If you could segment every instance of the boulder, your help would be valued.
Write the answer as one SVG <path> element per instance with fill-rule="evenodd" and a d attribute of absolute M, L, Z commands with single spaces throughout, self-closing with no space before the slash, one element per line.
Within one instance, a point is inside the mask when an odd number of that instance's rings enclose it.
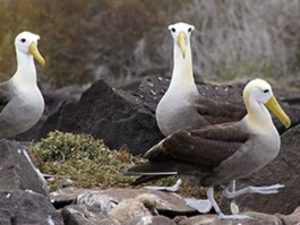
<path fill-rule="evenodd" d="M 46 91 L 45 88 L 41 88 L 45 103 L 45 107 L 44 112 L 42 116 L 38 122 L 31 128 L 23 133 L 18 135 L 12 139 L 14 139 L 20 141 L 31 141 L 36 139 L 39 137 L 40 133 L 39 133 L 44 123 L 48 118 L 50 116 L 57 112 L 64 104 L 67 104 L 73 102 L 77 102 L 79 99 L 81 95 L 89 86 L 89 85 L 80 86 L 78 85 L 70 85 L 72 86 L 67 86 L 59 89 L 51 90 L 48 87 Z M 48 127 L 49 130 L 52 130 L 52 127 Z"/>
<path fill-rule="evenodd" d="M 56 206 L 60 206 L 64 204 L 69 204 L 73 202 L 78 202 L 78 198 L 82 204 L 83 203 L 91 202 L 95 205 L 99 205 L 97 208 L 108 208 L 106 203 L 110 200 L 111 204 L 116 204 L 120 202 L 125 199 L 130 199 L 135 198 L 139 195 L 146 193 L 152 194 L 158 197 L 162 201 L 157 205 L 157 209 L 159 213 L 166 215 L 190 214 L 195 213 L 195 210 L 187 206 L 183 198 L 176 194 L 165 192 L 148 190 L 144 189 L 131 189 L 113 188 L 105 190 L 100 190 L 92 189 L 94 190 L 72 187 L 68 187 L 57 191 L 50 193 L 51 202 Z M 107 207 L 98 207 L 103 204 Z M 89 206 L 92 204 L 84 204 Z M 90 197 L 93 196 L 93 198 Z"/>
<path fill-rule="evenodd" d="M 89 210 L 86 206 L 82 205 L 71 205 L 63 208 L 61 212 L 63 219 L 65 225 L 117 225 L 121 225 L 116 221 L 114 221 L 106 215 L 99 211 L 93 211 Z"/>
<path fill-rule="evenodd" d="M 168 87 L 170 80 L 158 76 L 145 78 L 140 85 L 138 89 L 130 92 L 118 89 L 114 89 L 102 80 L 97 81 L 86 91 L 83 94 L 78 102 L 62 105 L 57 112 L 50 116 L 43 125 L 40 131 L 40 137 L 44 137 L 51 130 L 57 129 L 64 131 L 79 133 L 89 133 L 96 137 L 104 139 L 105 143 L 112 149 L 118 149 L 126 144 L 132 154 L 142 154 L 164 137 L 156 126 L 155 113 L 156 106 Z M 216 85 L 199 82 L 198 86 L 200 94 L 208 100 L 214 100 L 218 105 L 218 102 L 229 105 L 237 111 L 234 114 L 231 110 L 226 116 L 232 117 L 232 120 L 239 120 L 245 113 L 244 105 L 241 97 L 243 88 L 243 84 L 233 86 L 229 85 Z M 300 122 L 300 109 L 286 104 L 282 106 L 292 118 L 292 127 Z M 285 96 L 290 97 L 290 94 L 280 90 L 275 90 L 274 93 L 280 97 Z M 218 123 L 225 121 L 213 121 L 212 117 L 209 113 L 205 116 L 209 122 Z M 285 131 L 284 126 L 276 121 L 276 125 L 281 133 Z"/>
<path fill-rule="evenodd" d="M 3 139 L 0 142 L 0 191 L 25 190 L 30 190 L 47 196 L 46 184 L 43 178 L 36 169 L 33 165 L 26 151 L 26 146 L 22 145 L 15 141 L 11 141 Z"/>
<path fill-rule="evenodd" d="M 0 192 L 0 225 L 33 225 L 37 224 L 42 225 L 63 225 L 62 217 L 55 209 L 51 204 L 48 198 L 43 195 L 39 194 L 35 192 L 29 191 L 16 190 L 14 191 Z"/>
<path fill-rule="evenodd" d="M 243 221 L 229 220 L 221 220 L 215 215 L 209 214 L 211 215 L 204 215 L 196 216 L 188 218 L 177 218 L 173 219 L 177 222 L 178 225 L 230 225 L 234 224 L 253 225 L 295 225 L 299 223 L 300 219 L 300 214 L 296 212 L 292 214 L 287 216 L 278 214 L 274 215 L 260 213 L 254 212 L 249 212 L 244 214 L 248 215 L 251 219 L 241 220 Z"/>
<path fill-rule="evenodd" d="M 267 213 L 281 213 L 286 214 L 291 213 L 294 209 L 300 205 L 300 153 L 299 149 L 300 143 L 300 125 L 299 125 L 289 130 L 282 135 L 282 141 L 280 154 L 276 159 L 264 168 L 254 174 L 248 179 L 238 181 L 238 185 L 242 187 L 250 185 L 260 186 L 261 185 L 270 185 L 278 183 L 285 184 L 284 188 L 280 190 L 278 194 L 268 195 L 248 195 L 240 196 L 237 202 L 241 209 L 242 210 L 252 210 Z M 228 201 L 225 201 L 224 207 L 228 206 Z"/>
<path fill-rule="evenodd" d="M 121 224 L 124 225 L 176 225 L 172 220 L 167 217 L 163 216 L 146 216 L 138 218 L 137 218 L 126 221 L 123 223 Z"/>
<path fill-rule="evenodd" d="M 157 142 L 163 137 L 159 131 L 153 114 L 150 110 L 143 106 L 141 99 L 121 90 L 114 89 L 101 80 L 92 85 L 91 88 L 84 92 L 79 102 L 65 105 L 45 122 L 41 131 L 41 135 L 44 136 L 49 132 L 48 127 L 65 131 L 76 133 L 89 133 L 96 137 L 104 139 L 105 143 L 112 149 L 121 147 L 127 145 L 133 154 L 138 154 L 143 152 Z M 49 123 L 55 124 L 50 126 Z"/>

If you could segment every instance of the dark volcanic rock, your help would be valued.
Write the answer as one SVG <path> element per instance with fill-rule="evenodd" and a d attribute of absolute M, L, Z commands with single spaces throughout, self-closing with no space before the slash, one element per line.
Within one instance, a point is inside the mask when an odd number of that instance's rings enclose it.
<path fill-rule="evenodd" d="M 160 77 L 147 77 L 141 84 L 137 90 L 130 93 L 122 90 L 113 89 L 101 80 L 94 83 L 91 88 L 84 92 L 79 102 L 64 105 L 44 123 L 40 132 L 42 137 L 46 135 L 51 130 L 57 129 L 64 131 L 79 133 L 84 132 L 89 133 L 96 137 L 104 139 L 105 143 L 111 148 L 121 148 L 124 144 L 128 146 L 131 153 L 136 154 L 143 153 L 163 138 L 156 124 L 155 115 L 155 109 L 160 99 L 165 92 L 169 84 L 169 79 L 165 79 Z M 200 94 L 210 101 L 214 100 L 216 104 L 221 103 L 229 106 L 228 114 L 223 117 L 231 120 L 239 120 L 245 114 L 245 110 L 242 98 L 243 85 L 237 85 L 234 87 L 230 85 L 216 85 L 201 83 L 198 84 Z M 293 126 L 300 123 L 300 109 L 286 104 L 283 107 L 291 117 Z M 274 90 L 277 97 L 287 96 L 286 92 Z M 275 122 L 281 133 L 285 130 L 282 124 Z M 209 112 L 205 117 L 208 121 L 212 122 L 213 118 Z M 218 123 L 228 121 L 227 119 L 223 121 L 215 121 L 212 123 Z M 215 113 L 219 113 L 215 109 Z"/>
<path fill-rule="evenodd" d="M 84 86 L 70 85 L 72 86 L 67 86 L 59 89 L 53 90 L 43 90 L 42 88 L 42 92 L 44 99 L 45 103 L 45 107 L 44 112 L 40 120 L 30 129 L 21 134 L 20 134 L 13 138 L 14 139 L 20 141 L 29 141 L 34 140 L 40 136 L 40 131 L 43 126 L 44 122 L 52 115 L 58 111 L 63 105 L 68 103 L 77 102 L 79 99 L 83 91 L 87 89 L 88 88 Z M 47 127 L 48 130 L 53 130 L 54 127 Z"/>
<path fill-rule="evenodd" d="M 44 196 L 34 192 L 30 191 L 23 191 L 19 190 L 19 191 L 4 192 L 0 192 L 0 224 L 3 225 L 53 225 L 63 225 L 62 219 L 59 213 L 58 214 L 51 204 L 48 198 Z"/>
<path fill-rule="evenodd" d="M 25 146 L 23 146 L 17 142 L 13 141 L 10 141 L 3 139 L 0 142 L 0 191 L 24 190 L 31 190 L 44 195 L 48 195 L 45 189 L 45 185 L 35 169 L 32 165 L 27 156 L 25 150 Z"/>
<path fill-rule="evenodd" d="M 261 196 L 263 195 L 245 195 L 240 197 L 237 202 L 241 209 L 248 209 L 268 213 L 281 213 L 285 214 L 290 213 L 297 207 L 300 205 L 300 139 L 300 124 L 282 135 L 282 147 L 279 156 L 272 162 L 264 168 L 251 176 L 250 179 L 238 181 L 238 184 L 243 186 L 250 185 L 260 186 L 261 185 L 270 185 L 278 183 L 284 184 L 285 186 L 278 194 Z M 225 205 L 229 205 L 227 201 Z"/>
<path fill-rule="evenodd" d="M 128 146 L 132 153 L 137 154 L 143 152 L 152 146 L 152 144 L 158 142 L 162 137 L 157 127 L 154 115 L 148 109 L 144 107 L 141 99 L 137 98 L 122 90 L 115 90 L 102 81 L 98 81 L 92 85 L 92 87 L 85 92 L 78 103 L 69 104 L 65 106 L 57 113 L 48 119 L 51 123 L 56 122 L 56 126 L 52 126 L 59 130 L 79 133 L 83 132 L 92 134 L 96 137 L 104 139 L 105 143 L 111 148 L 119 148 L 125 145 Z M 48 129 L 42 129 L 42 135 L 48 134 Z M 47 121 L 44 126 L 48 126 Z"/>

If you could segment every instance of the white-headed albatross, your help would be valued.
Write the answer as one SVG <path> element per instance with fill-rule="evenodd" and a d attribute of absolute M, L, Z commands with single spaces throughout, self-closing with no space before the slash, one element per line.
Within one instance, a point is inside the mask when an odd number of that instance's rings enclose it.
<path fill-rule="evenodd" d="M 19 34 L 15 39 L 15 45 L 17 60 L 17 71 L 9 80 L 0 84 L 0 101 L 1 105 L 0 120 L 0 138 L 7 138 L 15 136 L 31 128 L 40 118 L 44 110 L 44 99 L 37 85 L 36 70 L 34 62 L 34 57 L 41 65 L 45 65 L 45 61 L 39 52 L 37 47 L 37 43 L 40 38 L 40 36 L 26 31 Z"/>
<path fill-rule="evenodd" d="M 288 128 L 291 122 L 289 118 L 281 108 L 273 94 L 270 84 L 260 79 L 256 79 L 249 82 L 244 89 L 243 94 L 243 98 L 247 111 L 246 115 L 241 121 L 208 126 L 202 129 L 180 130 L 170 135 L 146 152 L 145 156 L 150 162 L 130 168 L 125 174 L 130 175 L 158 176 L 161 175 L 191 175 L 196 177 L 201 184 L 208 187 L 207 195 L 210 202 L 221 218 L 230 218 L 241 219 L 247 217 L 242 215 L 223 215 L 214 198 L 214 186 L 221 185 L 227 185 L 234 180 L 249 176 L 254 172 L 259 170 L 270 162 L 278 155 L 280 148 L 280 137 L 267 108 Z M 257 192 L 266 193 L 270 192 L 273 193 L 282 185 L 272 185 L 274 186 L 263 188 L 259 186 Z M 245 191 L 238 191 L 234 197 L 249 190 L 249 188 Z M 253 191 L 254 186 L 249 192 Z"/>
<path fill-rule="evenodd" d="M 156 110 L 156 121 L 161 132 L 166 136 L 179 129 L 201 127 L 209 124 L 198 112 L 196 107 L 192 103 L 199 98 L 199 94 L 194 79 L 193 73 L 190 37 L 195 26 L 184 23 L 176 23 L 176 24 L 168 26 L 173 38 L 173 70 L 170 84 L 166 92 L 158 104 Z"/>
<path fill-rule="evenodd" d="M 173 40 L 173 70 L 170 84 L 166 92 L 158 104 L 156 110 L 156 121 L 161 132 L 166 136 L 171 134 L 179 129 L 194 128 L 200 128 L 212 124 L 235 121 L 240 120 L 244 115 L 244 111 L 242 108 L 227 104 L 216 103 L 216 102 L 200 95 L 194 80 L 192 63 L 191 40 L 190 40 L 192 32 L 195 29 L 193 25 L 181 22 L 175 24 L 169 25 L 168 29 L 170 30 Z M 207 113 L 209 112 L 210 121 L 207 121 L 203 114 Z"/>
<path fill-rule="evenodd" d="M 190 40 L 192 32 L 195 29 L 193 25 L 181 22 L 175 24 L 169 25 L 168 29 L 171 33 L 173 40 L 173 70 L 170 84 L 166 92 L 158 104 L 156 110 L 156 121 L 161 132 L 166 136 L 171 134 L 180 129 L 195 128 L 201 128 L 211 124 L 226 122 L 236 121 L 240 119 L 244 116 L 244 109 L 227 104 L 217 103 L 200 95 L 194 80 L 192 63 L 191 40 Z M 148 186 L 145 188 L 154 190 L 177 191 L 182 181 L 179 179 L 175 185 L 170 187 L 164 187 Z M 207 121 L 203 115 L 209 112 L 210 121 Z"/>

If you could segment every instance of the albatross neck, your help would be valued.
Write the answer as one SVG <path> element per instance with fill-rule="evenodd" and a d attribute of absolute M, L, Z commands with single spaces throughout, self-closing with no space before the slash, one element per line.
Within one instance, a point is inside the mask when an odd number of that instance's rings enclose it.
<path fill-rule="evenodd" d="M 23 53 L 19 51 L 16 51 L 17 59 L 17 70 L 15 74 L 12 78 L 13 83 L 16 85 L 22 85 L 20 86 L 29 85 L 37 85 L 36 70 L 33 56 Z"/>
<path fill-rule="evenodd" d="M 245 99 L 245 105 L 248 113 L 245 117 L 245 121 L 246 120 L 248 125 L 252 128 L 259 128 L 260 131 L 267 131 L 271 128 L 272 128 L 276 129 L 272 120 L 272 118 L 268 110 L 267 109 L 264 104 L 258 102 L 250 96 L 249 95 L 248 99 Z"/>
<path fill-rule="evenodd" d="M 176 88 L 180 87 L 181 89 L 183 88 L 190 89 L 194 89 L 196 90 L 197 88 L 195 84 L 193 73 L 192 63 L 192 59 L 190 43 L 188 40 L 185 58 L 183 58 L 182 53 L 178 45 L 175 40 L 173 54 L 174 59 L 173 64 L 174 62 L 172 76 L 170 86 L 170 88 Z"/>

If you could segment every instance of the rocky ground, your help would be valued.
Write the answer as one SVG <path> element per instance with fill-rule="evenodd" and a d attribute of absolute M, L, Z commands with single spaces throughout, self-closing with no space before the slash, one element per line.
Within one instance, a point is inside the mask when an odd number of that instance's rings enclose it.
<path fill-rule="evenodd" d="M 57 129 L 65 132 L 80 133 L 88 133 L 97 138 L 103 139 L 105 144 L 111 149 L 127 148 L 133 154 L 141 154 L 163 137 L 156 126 L 154 112 L 157 103 L 165 91 L 169 81 L 159 77 L 151 77 L 144 80 L 137 89 L 126 91 L 112 88 L 103 81 L 96 82 L 89 88 L 85 90 L 80 98 L 76 90 L 73 95 L 68 94 L 71 89 L 60 91 L 58 95 L 46 93 L 47 109 L 40 123 L 28 132 L 17 137 L 18 141 L 8 140 L 0 140 L 0 160 L 1 164 L 0 179 L 0 224 L 22 225 L 35 224 L 56 225 L 65 224 L 69 225 L 124 224 L 129 225 L 156 224 L 165 225 L 235 224 L 294 225 L 300 223 L 300 182 L 299 151 L 300 139 L 300 103 L 297 99 L 299 94 L 275 89 L 275 94 L 286 102 L 283 107 L 291 117 L 293 124 L 291 128 L 286 131 L 277 123 L 278 128 L 282 134 L 282 148 L 279 157 L 265 168 L 247 180 L 239 181 L 239 186 L 252 185 L 267 185 L 281 182 L 285 187 L 279 194 L 265 197 L 256 195 L 244 196 L 238 199 L 238 204 L 242 211 L 250 215 L 252 219 L 241 222 L 235 221 L 220 221 L 213 212 L 207 215 L 199 215 L 192 209 L 185 205 L 182 195 L 153 191 L 149 191 L 139 188 L 128 187 L 118 188 L 117 185 L 110 188 L 82 188 L 79 183 L 75 185 L 72 181 L 49 193 L 46 182 L 40 172 L 34 167 L 25 149 L 30 149 L 26 141 L 37 140 L 46 136 L 48 132 Z M 225 102 L 243 108 L 241 97 L 242 85 L 230 86 L 226 85 L 218 86 L 200 83 L 199 90 L 202 95 L 218 101 Z M 225 211 L 229 203 L 222 199 L 222 207 Z"/>

